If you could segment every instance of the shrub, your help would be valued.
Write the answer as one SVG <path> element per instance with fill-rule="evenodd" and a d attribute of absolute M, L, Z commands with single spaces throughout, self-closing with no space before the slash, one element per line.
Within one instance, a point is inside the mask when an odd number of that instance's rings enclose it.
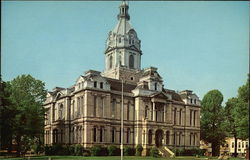
<path fill-rule="evenodd" d="M 52 146 L 50 146 L 46 145 L 44 148 L 45 155 L 52 155 L 53 154 L 52 151 Z"/>
<path fill-rule="evenodd" d="M 111 156 L 116 156 L 120 155 L 120 149 L 113 145 L 109 146 L 108 145 L 107 151 L 108 149 L 108 155 Z"/>
<path fill-rule="evenodd" d="M 141 156 L 141 154 L 143 150 L 143 149 L 142 145 L 138 144 L 136 147 L 136 156 Z"/>
<path fill-rule="evenodd" d="M 82 145 L 78 144 L 74 146 L 74 155 L 78 156 L 82 156 L 83 155 L 83 151 L 84 149 Z"/>
<path fill-rule="evenodd" d="M 44 152 L 44 146 L 40 144 L 34 144 L 32 147 L 32 148 L 36 154 L 40 154 L 40 153 Z"/>
<path fill-rule="evenodd" d="M 133 156 L 134 155 L 134 151 L 133 148 L 126 146 L 124 148 L 124 155 L 127 156 Z"/>
<path fill-rule="evenodd" d="M 71 155 L 75 155 L 75 146 L 73 145 L 69 145 L 68 148 L 70 156 Z"/>
<path fill-rule="evenodd" d="M 156 147 L 152 147 L 150 151 L 150 156 L 155 157 L 155 158 L 160 157 L 159 151 Z"/>
<path fill-rule="evenodd" d="M 106 147 L 103 147 L 99 145 L 96 145 L 92 147 L 90 151 L 91 151 L 91 155 L 94 156 L 107 156 L 108 155 L 108 151 Z"/>

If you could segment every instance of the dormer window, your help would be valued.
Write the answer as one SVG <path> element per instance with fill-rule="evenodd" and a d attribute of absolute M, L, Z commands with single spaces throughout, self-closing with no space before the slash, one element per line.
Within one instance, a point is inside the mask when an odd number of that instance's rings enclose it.
<path fill-rule="evenodd" d="M 157 90 L 157 81 L 155 84 L 155 90 Z"/>
<path fill-rule="evenodd" d="M 94 81 L 94 88 L 97 88 L 97 83 L 98 82 Z"/>
<path fill-rule="evenodd" d="M 103 82 L 100 82 L 100 87 L 102 90 L 103 86 Z"/>
<path fill-rule="evenodd" d="M 196 104 L 196 99 L 194 99 L 194 104 Z"/>
<path fill-rule="evenodd" d="M 191 105 L 193 102 L 192 100 L 194 99 L 190 99 L 190 101 Z"/>

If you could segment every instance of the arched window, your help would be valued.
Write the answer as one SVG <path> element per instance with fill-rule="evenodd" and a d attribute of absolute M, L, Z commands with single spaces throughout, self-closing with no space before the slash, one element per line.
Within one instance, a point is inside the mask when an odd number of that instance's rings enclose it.
<path fill-rule="evenodd" d="M 134 68 L 134 57 L 135 56 L 131 55 L 129 57 L 129 68 Z"/>
<path fill-rule="evenodd" d="M 152 130 L 149 130 L 148 135 L 148 144 L 152 144 Z"/>
<path fill-rule="evenodd" d="M 155 90 L 157 90 L 157 82 L 155 82 Z"/>
<path fill-rule="evenodd" d="M 111 69 L 113 65 L 112 62 L 113 62 L 113 58 L 112 55 L 110 55 L 109 60 L 109 68 Z"/>

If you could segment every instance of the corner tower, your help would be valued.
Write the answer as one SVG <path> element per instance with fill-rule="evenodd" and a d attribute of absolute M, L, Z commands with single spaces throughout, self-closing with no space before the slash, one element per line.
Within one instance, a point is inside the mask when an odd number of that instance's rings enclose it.
<path fill-rule="evenodd" d="M 121 70 L 130 72 L 137 73 L 141 71 L 141 57 L 142 53 L 141 48 L 141 42 L 137 35 L 136 31 L 133 28 L 129 22 L 130 18 L 128 11 L 129 7 L 127 3 L 123 0 L 121 4 L 119 7 L 120 12 L 117 17 L 118 18 L 118 22 L 114 29 L 110 31 L 106 42 L 105 57 L 105 67 L 104 76 L 117 79 L 121 79 Z M 130 77 L 130 80 L 134 80 L 137 78 Z"/>

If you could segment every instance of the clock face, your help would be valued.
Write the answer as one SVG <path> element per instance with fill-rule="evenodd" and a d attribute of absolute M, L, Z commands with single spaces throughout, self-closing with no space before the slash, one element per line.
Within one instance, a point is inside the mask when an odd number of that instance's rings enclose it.
<path fill-rule="evenodd" d="M 134 34 L 130 34 L 130 38 L 134 38 L 135 37 Z"/>

